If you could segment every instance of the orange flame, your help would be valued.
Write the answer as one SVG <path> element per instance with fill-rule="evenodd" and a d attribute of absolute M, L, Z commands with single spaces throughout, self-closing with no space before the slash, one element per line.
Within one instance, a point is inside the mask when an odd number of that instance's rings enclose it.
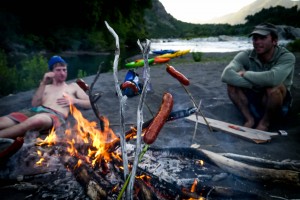
<path fill-rule="evenodd" d="M 195 179 L 191 188 L 191 192 L 195 192 L 196 191 L 196 187 L 198 183 L 197 179 Z"/>
<path fill-rule="evenodd" d="M 54 128 L 53 126 L 48 136 L 43 140 L 42 140 L 38 138 L 38 143 L 36 144 L 41 146 L 44 145 L 48 145 L 50 146 L 55 144 L 57 139 L 57 137 L 56 133 L 54 129 Z"/>
<path fill-rule="evenodd" d="M 81 155 L 87 157 L 83 160 L 90 162 L 94 166 L 98 163 L 103 159 L 109 161 L 111 160 L 111 154 L 107 151 L 113 143 L 119 139 L 109 127 L 109 122 L 107 118 L 103 117 L 103 121 L 105 126 L 103 131 L 99 130 L 96 122 L 91 122 L 84 118 L 81 113 L 74 105 L 70 104 L 70 110 L 72 115 L 76 121 L 75 126 L 71 129 L 69 128 L 65 130 L 63 138 L 59 139 L 53 127 L 48 136 L 44 140 L 40 139 L 37 144 L 40 145 L 55 145 L 58 141 L 65 142 L 68 146 L 67 151 L 70 155 L 75 156 L 79 155 L 80 151 Z M 86 152 L 82 153 L 78 147 L 82 146 L 83 144 L 89 147 Z M 117 158 L 116 154 L 113 156 Z M 78 162 L 78 167 L 80 164 Z"/>

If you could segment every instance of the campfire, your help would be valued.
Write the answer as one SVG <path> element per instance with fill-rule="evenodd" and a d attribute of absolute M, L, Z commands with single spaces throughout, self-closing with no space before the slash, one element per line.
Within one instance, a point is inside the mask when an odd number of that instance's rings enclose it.
<path fill-rule="evenodd" d="M 109 123 L 108 119 L 104 118 L 104 127 L 103 131 L 98 128 L 96 122 L 90 122 L 82 116 L 81 112 L 72 105 L 71 106 L 72 115 L 75 121 L 74 125 L 68 124 L 69 127 L 59 130 L 52 129 L 48 135 L 44 139 L 40 138 L 26 138 L 26 143 L 22 150 L 16 154 L 8 165 L 9 174 L 6 174 L 5 180 L 12 183 L 19 183 L 16 185 L 8 185 L 4 188 L 11 190 L 23 188 L 26 192 L 31 193 L 32 197 L 40 199 L 46 198 L 61 198 L 66 197 L 71 198 L 78 195 L 82 197 L 87 196 L 93 199 L 116 199 L 124 184 L 121 152 L 119 148 L 119 139 L 109 127 Z M 199 187 L 197 182 L 202 182 L 208 179 L 219 179 L 226 175 L 215 167 L 206 163 L 197 157 L 193 158 L 186 155 L 171 150 L 153 149 L 149 149 L 144 155 L 140 163 L 136 177 L 135 193 L 134 196 L 138 199 L 174 199 L 178 198 L 183 199 L 201 199 L 213 188 Z M 128 143 L 127 148 L 129 155 L 130 170 L 134 159 L 135 146 Z M 21 168 L 15 170 L 12 165 L 16 163 L 21 164 Z M 42 181 L 49 179 L 49 184 L 45 183 L 41 186 L 37 186 Z M 65 194 L 66 191 L 74 193 Z M 188 150 L 184 150 L 188 154 Z M 5 173 L 1 173 L 3 177 Z"/>
<path fill-rule="evenodd" d="M 103 199 L 117 199 L 124 184 L 122 160 L 119 137 L 117 137 L 109 126 L 109 120 L 103 117 L 104 125 L 103 131 L 97 127 L 97 122 L 90 122 L 82 116 L 81 112 L 71 105 L 74 122 L 59 130 L 52 130 L 44 139 L 37 137 L 26 138 L 24 146 L 2 170 L 1 177 L 3 185 L 1 189 L 9 192 L 17 190 L 21 194 L 25 194 L 28 198 L 47 199 L 78 198 Z M 248 188 L 253 182 L 235 177 L 220 167 L 213 155 L 197 148 L 173 148 L 161 149 L 149 148 L 139 163 L 135 182 L 134 199 L 215 199 L 240 198 L 249 199 L 266 198 L 265 193 L 256 193 Z M 131 169 L 136 148 L 134 144 L 128 143 L 126 148 L 128 153 L 129 169 Z M 228 187 L 226 181 L 232 178 L 234 184 L 244 182 L 239 188 Z M 135 138 L 132 133 L 137 133 L 134 127 L 126 133 L 130 135 L 130 140 L 134 143 Z M 295 180 L 287 178 L 283 180 L 295 184 Z M 240 166 L 235 165 L 237 171 Z"/>

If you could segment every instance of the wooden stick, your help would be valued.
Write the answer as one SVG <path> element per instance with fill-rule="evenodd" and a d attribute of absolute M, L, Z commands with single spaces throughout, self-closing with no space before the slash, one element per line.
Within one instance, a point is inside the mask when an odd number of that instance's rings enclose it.
<path fill-rule="evenodd" d="M 96 102 L 100 97 L 101 96 L 96 97 L 95 94 L 93 94 L 94 85 L 98 79 L 100 75 L 101 67 L 101 65 L 99 65 L 99 68 L 97 73 L 94 79 L 88 92 L 89 96 L 90 104 L 91 102 L 92 110 L 93 110 L 96 117 L 99 121 L 100 127 L 103 132 L 104 128 L 104 123 L 100 115 L 99 109 L 97 104 Z"/>
<path fill-rule="evenodd" d="M 126 151 L 126 145 L 125 132 L 124 115 L 123 110 L 125 102 L 127 97 L 122 95 L 122 94 L 121 90 L 119 86 L 118 73 L 118 64 L 120 53 L 119 38 L 117 34 L 109 25 L 105 20 L 105 23 L 108 29 L 114 37 L 116 46 L 115 57 L 113 67 L 115 86 L 118 95 L 120 106 L 120 115 L 121 133 L 118 135 L 120 136 L 122 156 L 123 161 L 124 175 L 124 180 L 125 180 L 129 172 L 128 165 L 128 159 Z"/>
<path fill-rule="evenodd" d="M 181 85 L 184 89 L 185 91 L 189 96 L 193 104 L 197 109 L 198 113 L 199 111 L 200 113 L 209 129 L 210 132 L 213 132 L 213 130 L 207 121 L 203 113 L 200 108 L 200 106 L 198 107 L 192 95 L 188 90 L 182 83 Z"/>

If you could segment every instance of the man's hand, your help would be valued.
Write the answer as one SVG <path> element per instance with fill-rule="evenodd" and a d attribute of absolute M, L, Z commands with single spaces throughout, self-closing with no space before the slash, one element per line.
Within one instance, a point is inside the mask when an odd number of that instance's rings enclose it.
<path fill-rule="evenodd" d="M 46 84 L 44 85 L 52 83 L 53 79 L 55 75 L 55 73 L 53 72 L 48 72 L 44 74 L 43 81 L 42 79 L 43 84 Z"/>
<path fill-rule="evenodd" d="M 245 71 L 239 71 L 238 73 L 242 78 L 244 75 Z"/>
<path fill-rule="evenodd" d="M 64 93 L 62 98 L 58 98 L 56 102 L 58 103 L 56 104 L 63 106 L 63 107 L 67 107 L 71 105 L 72 104 L 74 104 L 74 98 L 73 98 L 70 96 L 66 94 L 65 95 Z"/>

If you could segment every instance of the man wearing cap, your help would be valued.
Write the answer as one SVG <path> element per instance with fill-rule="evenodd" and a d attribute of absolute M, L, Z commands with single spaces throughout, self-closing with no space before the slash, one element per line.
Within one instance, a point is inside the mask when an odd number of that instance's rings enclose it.
<path fill-rule="evenodd" d="M 271 122 L 286 114 L 291 105 L 292 100 L 290 91 L 293 79 L 295 60 L 295 56 L 285 48 L 277 45 L 278 39 L 276 26 L 269 23 L 264 23 L 256 26 L 249 36 L 252 37 L 253 49 L 239 52 L 229 64 L 225 68 L 221 76 L 221 80 L 227 84 L 228 96 L 241 112 L 245 118 L 245 122 L 244 126 L 261 130 L 268 130 Z"/>
<path fill-rule="evenodd" d="M 52 56 L 48 63 L 49 72 L 46 72 L 41 82 L 32 99 L 32 104 L 33 108 L 11 113 L 8 115 L 0 118 L 0 137 L 9 138 L 15 138 L 19 136 L 24 136 L 25 133 L 30 130 L 36 130 L 40 131 L 44 130 L 48 130 L 53 127 L 56 128 L 60 127 L 65 121 L 69 114 L 69 109 L 70 103 L 86 109 L 91 107 L 88 95 L 75 83 L 68 84 L 65 82 L 67 78 L 67 64 L 64 59 L 59 56 Z"/>

